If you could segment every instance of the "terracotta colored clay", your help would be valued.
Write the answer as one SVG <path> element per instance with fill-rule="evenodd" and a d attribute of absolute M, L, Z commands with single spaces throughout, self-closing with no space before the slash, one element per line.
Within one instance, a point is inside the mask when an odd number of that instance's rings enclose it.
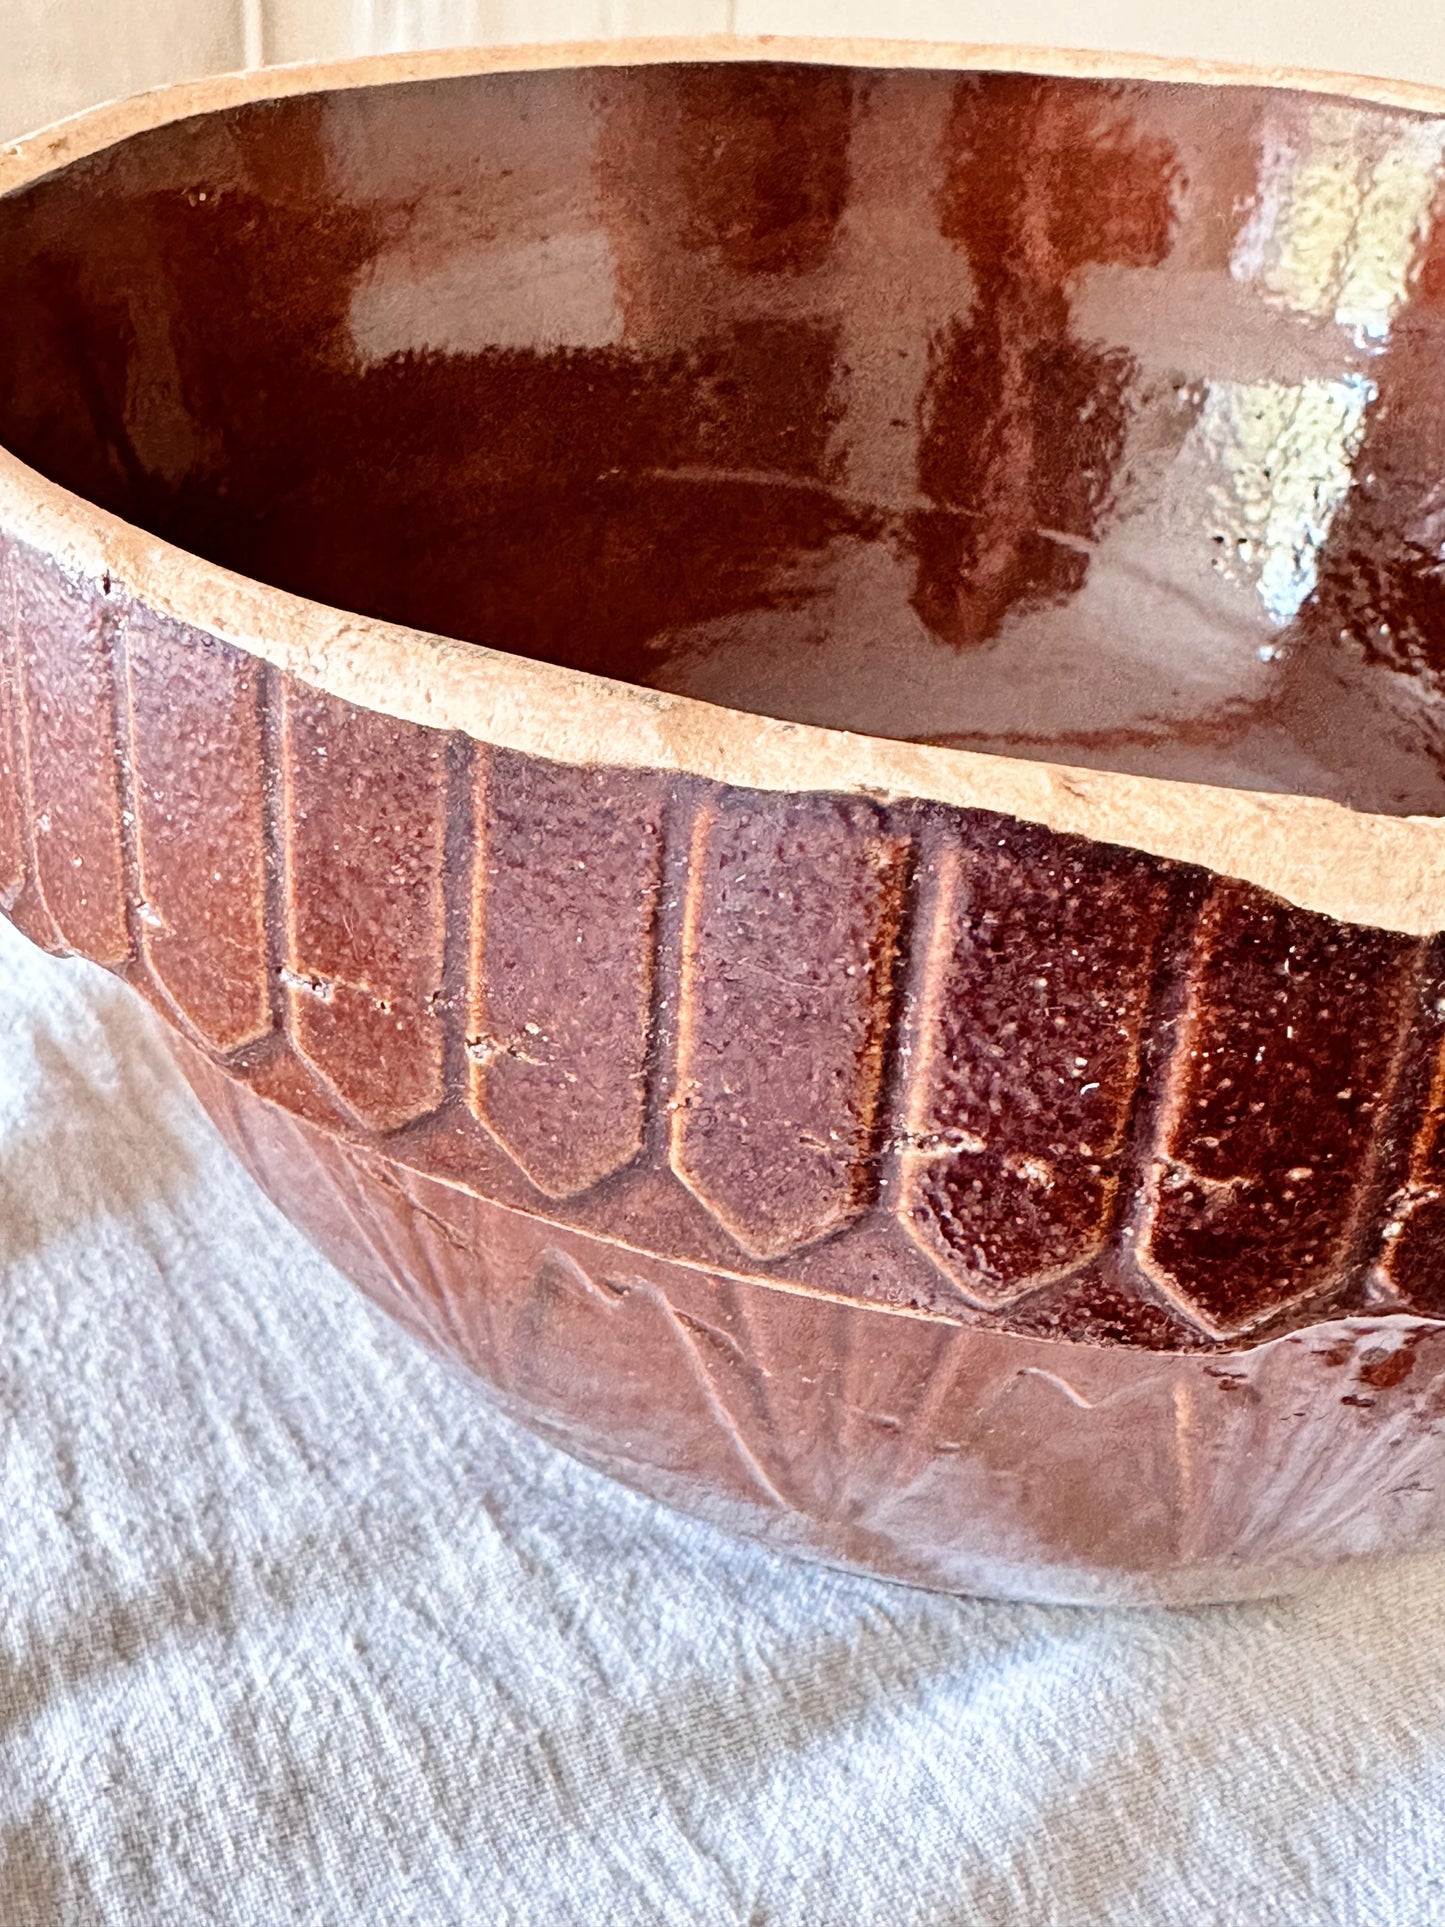
<path fill-rule="evenodd" d="M 635 1485 L 779 1543 L 926 1584 L 1067 1599 L 1186 1600 L 1286 1587 L 1331 1562 L 1445 1541 L 1445 711 L 1444 96 L 1347 82 L 929 47 L 728 42 L 411 57 L 202 83 L 85 116 L 0 155 L 0 905 L 37 942 L 109 965 L 168 1016 L 194 1087 L 262 1184 L 364 1287 L 479 1374 L 517 1416 Z"/>

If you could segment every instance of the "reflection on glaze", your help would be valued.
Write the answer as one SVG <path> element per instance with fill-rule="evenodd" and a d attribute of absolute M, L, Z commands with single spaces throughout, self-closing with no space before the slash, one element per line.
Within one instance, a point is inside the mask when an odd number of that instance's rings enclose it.
<path fill-rule="evenodd" d="M 1292 621 L 1316 584 L 1318 559 L 1335 514 L 1347 495 L 1362 435 L 1365 411 L 1377 394 L 1373 383 L 1358 374 L 1335 381 L 1308 380 L 1298 384 L 1210 382 L 1198 423 L 1198 434 L 1225 478 L 1211 490 L 1219 518 L 1217 567 L 1229 580 L 1254 580 L 1267 615 L 1281 627 Z M 1261 659 L 1275 660 L 1279 645 L 1261 643 Z"/>
<path fill-rule="evenodd" d="M 1265 129 L 1255 210 L 1240 233 L 1229 267 L 1235 281 L 1257 286 L 1270 301 L 1350 330 L 1357 348 L 1378 353 L 1403 302 L 1437 187 L 1445 128 L 1432 120 L 1361 129 L 1359 112 L 1331 101 L 1310 108 L 1302 136 L 1286 123 Z M 1281 627 L 1292 621 L 1316 586 L 1319 554 L 1349 489 L 1367 409 L 1379 392 L 1368 376 L 1353 372 L 1334 380 L 1209 383 L 1199 426 L 1225 477 L 1213 491 L 1220 519 L 1218 567 L 1230 579 L 1253 579 L 1266 612 Z M 1260 646 L 1266 661 L 1278 656 L 1277 643 Z"/>
<path fill-rule="evenodd" d="M 1329 101 L 1312 105 L 1304 115 L 1269 126 L 1264 132 L 1254 212 L 1242 228 L 1230 266 L 1235 280 L 1257 283 L 1270 298 L 1302 314 L 1329 316 L 1365 344 L 1383 341 L 1404 298 L 1436 193 L 1445 128 L 1438 120 L 1404 118 L 1369 127 L 1355 108 Z"/>
<path fill-rule="evenodd" d="M 976 75 L 730 65 L 490 76 L 264 103 L 153 132 L 25 190 L 0 208 L 0 437 L 43 471 L 168 538 L 236 568 L 337 605 L 782 717 L 1176 776 L 1311 791 L 1389 811 L 1445 809 L 1444 400 L 1438 375 L 1445 253 L 1437 218 L 1445 124 L 1392 110 L 1275 92 Z"/>
<path fill-rule="evenodd" d="M 623 325 L 610 246 L 605 232 L 595 231 L 497 245 L 488 250 L 486 284 L 479 287 L 475 259 L 464 255 L 418 266 L 408 250 L 395 257 L 377 256 L 354 286 L 350 312 L 351 340 L 359 363 L 379 364 L 398 354 L 477 355 L 499 347 L 522 350 L 610 347 L 623 341 Z"/>

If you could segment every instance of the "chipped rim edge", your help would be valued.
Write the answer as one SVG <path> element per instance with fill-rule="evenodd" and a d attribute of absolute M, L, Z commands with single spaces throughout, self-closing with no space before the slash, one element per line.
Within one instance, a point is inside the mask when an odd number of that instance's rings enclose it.
<path fill-rule="evenodd" d="M 41 549 L 79 578 L 109 576 L 140 603 L 227 643 L 342 701 L 564 764 L 660 769 L 760 791 L 861 794 L 886 800 L 919 799 L 1000 814 L 1239 878 L 1311 912 L 1422 937 L 1445 927 L 1445 818 L 1368 814 L 1317 796 L 1269 793 L 1077 767 L 786 722 L 360 616 L 246 578 L 163 541 L 48 480 L 0 447 L 0 529 Z M 1410 82 L 1139 55 L 974 44 L 762 36 L 665 38 L 466 48 L 291 65 L 209 77 L 105 104 L 0 147 L 0 197 L 139 133 L 210 111 L 317 92 L 491 73 L 676 62 L 781 60 L 824 65 L 1031 73 L 1067 77 L 1283 88 L 1445 116 L 1445 91 Z"/>

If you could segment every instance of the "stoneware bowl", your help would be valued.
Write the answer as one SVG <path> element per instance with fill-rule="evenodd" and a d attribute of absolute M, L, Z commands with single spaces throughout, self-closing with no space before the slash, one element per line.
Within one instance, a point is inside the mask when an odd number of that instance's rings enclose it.
<path fill-rule="evenodd" d="M 1445 951 L 1445 219 L 1445 97 L 1402 85 L 944 47 L 731 42 L 467 52 L 212 80 L 84 115 L 0 155 L 0 906 L 41 945 L 107 965 L 163 1012 L 200 1099 L 268 1193 L 355 1279 L 549 1439 L 647 1492 L 778 1545 L 926 1585 L 1067 1600 L 1183 1601 L 1293 1587 L 1326 1565 L 1445 1539 Z"/>

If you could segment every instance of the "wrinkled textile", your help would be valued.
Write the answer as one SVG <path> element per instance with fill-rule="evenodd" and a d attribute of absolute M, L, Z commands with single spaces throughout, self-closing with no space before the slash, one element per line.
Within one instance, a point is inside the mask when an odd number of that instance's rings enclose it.
<path fill-rule="evenodd" d="M 472 1386 L 373 1311 L 266 1204 L 209 1129 L 139 1002 L 91 967 L 46 959 L 0 925 L 0 1926 L 393 1924 L 908 1924 L 1437 1923 L 1445 1919 L 1445 1560 L 1332 1579 L 1306 1601 L 1150 1615 L 944 1600 L 806 1567 L 736 1543 L 613 1487 L 490 1413 Z"/>

